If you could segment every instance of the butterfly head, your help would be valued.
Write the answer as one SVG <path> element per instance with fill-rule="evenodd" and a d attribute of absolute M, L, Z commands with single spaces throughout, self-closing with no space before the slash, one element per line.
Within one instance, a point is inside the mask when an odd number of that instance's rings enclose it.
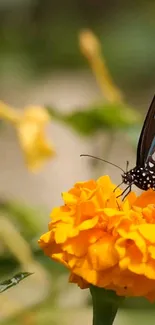
<path fill-rule="evenodd" d="M 122 180 L 124 184 L 131 185 L 134 181 L 134 176 L 131 171 L 127 172 L 126 171 L 123 175 L 122 173 Z"/>

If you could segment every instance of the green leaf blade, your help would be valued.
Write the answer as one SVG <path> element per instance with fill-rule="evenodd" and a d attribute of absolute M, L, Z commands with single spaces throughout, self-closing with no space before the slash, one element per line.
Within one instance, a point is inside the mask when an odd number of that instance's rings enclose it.
<path fill-rule="evenodd" d="M 34 273 L 26 272 L 22 272 L 15 275 L 15 276 L 11 278 L 0 283 L 0 293 L 1 293 L 7 290 L 13 286 L 17 285 L 18 283 L 27 277 L 33 274 Z"/>

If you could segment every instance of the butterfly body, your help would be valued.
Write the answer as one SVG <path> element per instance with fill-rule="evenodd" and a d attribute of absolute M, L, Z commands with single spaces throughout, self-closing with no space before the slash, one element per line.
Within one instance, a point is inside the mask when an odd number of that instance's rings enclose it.
<path fill-rule="evenodd" d="M 132 169 L 126 173 L 125 172 L 122 176 L 123 183 L 129 185 L 130 187 L 133 183 L 134 184 L 139 188 L 142 190 L 146 190 L 150 188 L 153 188 L 151 189 L 155 190 L 155 175 L 154 171 L 151 170 L 146 166 L 142 167 L 136 167 Z"/>

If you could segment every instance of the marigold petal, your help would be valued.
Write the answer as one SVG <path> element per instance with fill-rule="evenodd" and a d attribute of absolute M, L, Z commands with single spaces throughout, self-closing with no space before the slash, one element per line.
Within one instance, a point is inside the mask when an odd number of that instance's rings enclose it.
<path fill-rule="evenodd" d="M 80 205 L 80 209 L 82 217 L 83 215 L 83 220 L 86 216 L 87 217 L 90 219 L 95 215 L 96 211 L 96 209 L 94 203 L 91 201 L 85 201 L 87 202 L 82 202 Z"/>
<path fill-rule="evenodd" d="M 96 226 L 98 222 L 98 217 L 97 216 L 91 219 L 87 220 L 86 220 L 80 224 L 78 228 L 79 228 L 80 231 L 90 229 L 95 227 L 93 226 Z"/>
<path fill-rule="evenodd" d="M 52 220 L 49 223 L 49 229 L 51 229 L 53 224 L 60 222 L 68 223 L 73 224 L 73 220 L 74 221 L 70 216 L 71 215 L 69 211 L 65 211 L 65 209 L 61 208 L 54 208 L 50 216 Z"/>
<path fill-rule="evenodd" d="M 53 237 L 53 232 L 52 234 L 49 230 L 48 232 L 44 234 L 40 237 L 39 242 L 40 246 L 43 245 L 43 246 L 47 244 L 52 240 L 52 242 L 54 238 Z"/>
<path fill-rule="evenodd" d="M 150 256 L 154 261 L 155 259 L 155 246 L 150 245 L 148 248 L 148 253 L 149 251 Z"/>
<path fill-rule="evenodd" d="M 131 264 L 129 268 L 131 271 L 137 274 L 140 274 L 145 276 L 149 279 L 151 279 L 155 280 L 155 261 L 148 261 L 147 263 Z"/>
<path fill-rule="evenodd" d="M 115 189 L 115 185 L 111 183 L 110 177 L 107 175 L 100 177 L 97 181 L 97 183 L 99 186 L 104 187 L 108 190 L 112 191 L 111 192 Z"/>
<path fill-rule="evenodd" d="M 144 239 L 135 231 L 134 231 L 127 233 L 124 232 L 120 230 L 117 231 L 127 240 L 124 240 L 124 244 L 125 243 L 128 250 L 129 250 L 131 246 L 132 248 L 134 243 L 140 251 L 144 254 L 146 253 L 147 249 L 146 243 Z M 119 240 L 118 241 L 119 243 Z"/>
<path fill-rule="evenodd" d="M 149 204 L 154 204 L 155 202 L 155 191 L 154 191 L 151 189 L 148 190 L 144 192 L 138 197 L 134 203 L 135 206 L 139 206 L 143 208 L 144 208 Z"/>
<path fill-rule="evenodd" d="M 105 214 L 109 217 L 117 216 L 121 216 L 124 215 L 124 212 L 116 210 L 117 209 L 106 208 L 103 210 Z"/>
<path fill-rule="evenodd" d="M 115 249 L 114 248 L 114 241 L 113 237 L 107 234 L 103 234 L 103 237 L 98 240 L 97 242 L 92 245 L 89 246 L 88 253 L 88 258 L 91 263 L 91 265 L 92 269 L 100 271 L 114 266 L 118 261 L 118 256 Z"/>
<path fill-rule="evenodd" d="M 85 281 L 84 281 L 82 277 L 75 275 L 77 274 L 71 273 L 69 277 L 69 282 L 78 284 L 78 286 L 82 289 L 90 288 L 89 287 L 89 283 L 88 283 Z"/>
<path fill-rule="evenodd" d="M 75 267 L 73 270 L 73 272 L 77 275 L 82 277 L 85 281 L 94 285 L 97 285 L 98 281 L 98 272 L 96 272 L 96 271 L 92 269 L 88 269 L 84 267 L 78 268 L 79 267 Z"/>
<path fill-rule="evenodd" d="M 79 232 L 78 228 L 73 228 L 72 225 L 67 224 L 63 224 L 63 227 L 57 227 L 55 234 L 55 240 L 57 244 L 61 244 L 65 242 L 68 238 L 69 237 L 73 237 L 77 236 Z"/>
<path fill-rule="evenodd" d="M 70 205 L 75 205 L 77 202 L 77 197 L 69 193 L 63 192 L 62 195 L 63 201 L 64 199 L 65 204 Z"/>
<path fill-rule="evenodd" d="M 90 190 L 91 191 L 95 189 L 96 187 L 96 182 L 93 180 L 88 180 L 90 181 L 78 182 L 75 184 L 75 188 L 82 189 Z"/>
<path fill-rule="evenodd" d="M 124 206 L 127 202 L 128 204 L 128 208 L 134 205 L 135 202 L 137 198 L 136 193 L 135 193 L 131 191 L 128 196 L 127 196 L 125 201 L 124 202 Z"/>
<path fill-rule="evenodd" d="M 102 231 L 99 229 L 91 229 L 89 230 L 80 232 L 78 236 L 73 238 L 69 238 L 63 245 L 63 250 L 72 255 L 75 256 L 79 257 L 80 256 L 84 256 L 87 254 L 88 248 L 90 244 L 94 244 L 97 241 L 103 236 L 103 231 Z"/>
<path fill-rule="evenodd" d="M 60 252 L 58 253 L 54 253 L 51 255 L 52 259 L 54 259 L 56 261 L 61 263 L 68 268 L 68 262 L 66 258 L 66 256 L 64 252 Z"/>
<path fill-rule="evenodd" d="M 155 224 L 141 224 L 143 225 L 139 225 L 138 230 L 141 235 L 147 240 L 151 243 L 155 243 Z"/>

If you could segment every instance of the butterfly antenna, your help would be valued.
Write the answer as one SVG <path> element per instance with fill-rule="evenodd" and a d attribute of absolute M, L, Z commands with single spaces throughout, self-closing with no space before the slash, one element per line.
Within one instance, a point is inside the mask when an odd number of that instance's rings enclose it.
<path fill-rule="evenodd" d="M 126 172 L 120 167 L 115 164 L 108 161 L 95 156 L 87 154 L 81 154 L 80 157 L 88 157 L 102 161 L 107 163 L 116 167 L 122 171 L 123 171 L 124 174 Z"/>
<path fill-rule="evenodd" d="M 128 172 L 129 162 L 128 160 L 126 163 L 126 174 Z"/>

